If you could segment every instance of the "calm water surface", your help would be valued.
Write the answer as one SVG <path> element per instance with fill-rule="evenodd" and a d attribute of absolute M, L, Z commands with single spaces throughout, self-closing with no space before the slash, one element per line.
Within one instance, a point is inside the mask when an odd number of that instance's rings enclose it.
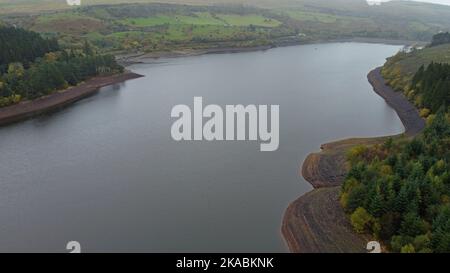
<path fill-rule="evenodd" d="M 65 244 L 71 240 L 80 241 L 83 251 L 208 252 L 283 252 L 287 250 L 280 233 L 282 216 L 287 204 L 312 188 L 299 175 L 299 166 L 309 152 L 318 150 L 321 143 L 345 137 L 394 134 L 403 131 L 403 126 L 393 110 L 373 92 L 365 77 L 369 70 L 384 63 L 384 59 L 398 51 L 398 46 L 350 43 L 339 43 L 280 48 L 262 52 L 214 55 L 164 60 L 151 64 L 136 65 L 131 68 L 147 77 L 103 89 L 100 93 L 63 110 L 0 129 L 0 251 L 65 251 Z M 202 96 L 205 104 L 280 104 L 280 149 L 275 152 L 260 152 L 258 142 L 174 142 L 170 136 L 172 106 L 179 104 L 192 105 L 194 96 Z"/>

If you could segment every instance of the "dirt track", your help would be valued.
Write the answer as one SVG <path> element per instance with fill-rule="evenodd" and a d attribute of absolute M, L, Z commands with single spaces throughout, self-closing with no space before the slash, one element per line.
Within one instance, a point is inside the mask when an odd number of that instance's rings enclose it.
<path fill-rule="evenodd" d="M 369 238 L 355 233 L 352 229 L 348 219 L 339 203 L 338 197 L 341 185 L 348 170 L 345 161 L 346 151 L 353 146 L 362 144 L 369 145 L 384 142 L 387 137 L 380 137 L 376 138 L 361 138 L 347 139 L 321 145 L 322 152 L 310 154 L 302 165 L 302 175 L 315 189 L 299 198 L 290 204 L 284 215 L 282 226 L 282 232 L 290 250 L 294 252 L 304 253 L 333 252 L 351 253 L 356 252 L 366 252 L 365 248 Z M 368 74 L 368 79 L 377 94 L 384 98 L 387 103 L 396 111 L 405 128 L 404 136 L 411 137 L 421 132 L 425 126 L 425 121 L 420 117 L 416 108 L 400 93 L 387 86 L 380 72 L 382 68 L 376 68 Z"/>
<path fill-rule="evenodd" d="M 130 72 L 110 76 L 96 77 L 91 79 L 77 86 L 61 91 L 56 92 L 50 95 L 42 97 L 32 101 L 24 101 L 20 103 L 6 107 L 0 108 L 0 126 L 19 121 L 39 114 L 48 111 L 54 110 L 60 107 L 62 107 L 95 93 L 102 87 L 126 81 L 132 79 L 138 78 L 143 76 Z"/>

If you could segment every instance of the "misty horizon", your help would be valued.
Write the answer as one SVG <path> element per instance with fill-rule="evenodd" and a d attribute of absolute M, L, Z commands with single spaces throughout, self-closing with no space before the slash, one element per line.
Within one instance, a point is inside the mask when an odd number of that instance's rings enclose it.
<path fill-rule="evenodd" d="M 397 0 L 400 1 L 411 1 L 427 3 L 433 4 L 450 5 L 450 0 Z M 368 3 L 380 3 L 394 1 L 398 1 L 396 0 L 367 0 Z"/>

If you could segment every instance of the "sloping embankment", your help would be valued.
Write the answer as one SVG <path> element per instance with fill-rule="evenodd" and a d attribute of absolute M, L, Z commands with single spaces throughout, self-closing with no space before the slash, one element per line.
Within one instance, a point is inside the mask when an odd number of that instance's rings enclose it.
<path fill-rule="evenodd" d="M 384 79 L 381 74 L 381 68 L 377 68 L 370 72 L 368 76 L 368 80 L 372 85 L 375 92 L 383 98 L 384 98 L 388 105 L 389 105 L 395 110 L 403 124 L 405 128 L 405 135 L 410 136 L 414 136 L 418 134 L 423 130 L 425 126 L 425 122 L 419 115 L 418 111 L 414 105 L 410 102 L 407 99 L 401 92 L 396 92 L 390 87 L 386 83 Z"/>
<path fill-rule="evenodd" d="M 366 252 L 366 245 L 369 239 L 364 236 L 354 232 L 339 202 L 340 187 L 348 170 L 345 159 L 346 151 L 353 146 L 362 144 L 369 145 L 383 142 L 388 137 L 380 137 L 376 138 L 364 138 L 343 140 L 321 145 L 322 152 L 310 154 L 302 165 L 302 175 L 315 189 L 299 198 L 290 204 L 284 215 L 282 226 L 282 232 L 290 251 L 302 253 L 337 252 L 347 253 Z M 387 103 L 396 111 L 405 128 L 405 135 L 409 137 L 415 136 L 423 130 L 425 123 L 414 106 L 400 92 L 396 92 L 386 84 L 381 74 L 381 68 L 377 68 L 368 74 L 368 79 L 377 94 L 384 98 Z"/>
<path fill-rule="evenodd" d="M 130 72 L 110 76 L 96 77 L 91 79 L 77 86 L 69 88 L 65 90 L 56 92 L 52 94 L 30 101 L 24 101 L 20 103 L 6 107 L 0 108 L 0 126 L 25 119 L 44 112 L 54 110 L 67 105 L 97 92 L 101 88 L 110 85 L 141 77 L 141 75 Z"/>

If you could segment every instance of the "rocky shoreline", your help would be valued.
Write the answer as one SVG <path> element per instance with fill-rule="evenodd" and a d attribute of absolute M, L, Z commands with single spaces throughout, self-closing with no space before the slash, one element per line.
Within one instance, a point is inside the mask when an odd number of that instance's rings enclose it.
<path fill-rule="evenodd" d="M 108 76 L 101 76 L 90 79 L 85 82 L 73 87 L 60 91 L 51 94 L 31 101 L 23 101 L 17 104 L 1 108 L 0 109 L 0 126 L 1 126 L 16 122 L 38 115 L 45 112 L 55 110 L 77 101 L 83 98 L 91 95 L 97 92 L 100 88 L 111 85 L 142 77 L 142 75 L 127 71 L 125 73 Z"/>
<path fill-rule="evenodd" d="M 282 225 L 282 233 L 291 252 L 302 253 L 318 253 L 329 252 L 350 253 L 367 252 L 366 245 L 369 240 L 365 235 L 355 233 L 339 202 L 340 187 L 348 170 L 345 159 L 346 151 L 350 148 L 357 145 L 370 145 L 384 142 L 388 137 L 348 139 L 325 144 L 321 146 L 322 152 L 310 154 L 302 165 L 302 175 L 315 189 L 300 197 L 289 205 L 284 215 Z M 382 97 L 397 113 L 405 128 L 405 133 L 399 136 L 412 137 L 420 133 L 425 128 L 425 123 L 412 103 L 400 92 L 396 92 L 387 85 L 381 74 L 381 68 L 377 68 L 368 73 L 368 79 L 376 93 Z"/>

